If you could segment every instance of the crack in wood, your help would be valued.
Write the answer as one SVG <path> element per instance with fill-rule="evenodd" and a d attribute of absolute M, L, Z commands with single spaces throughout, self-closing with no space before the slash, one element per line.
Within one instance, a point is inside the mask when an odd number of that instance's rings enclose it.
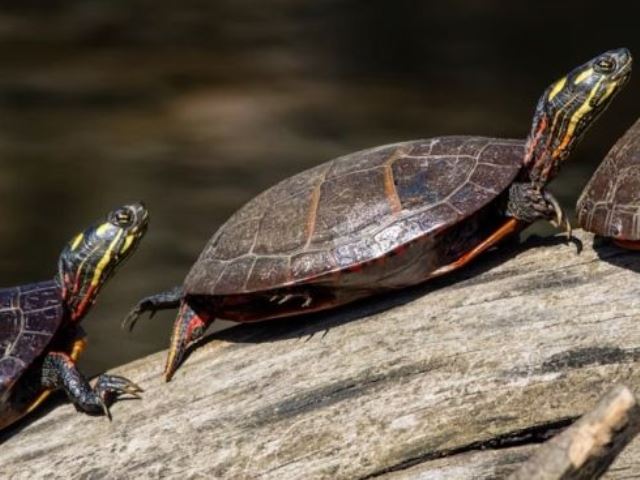
<path fill-rule="evenodd" d="M 167 352 L 155 354 L 122 367 L 113 372 L 137 380 L 147 391 L 142 402 L 115 402 L 113 423 L 79 414 L 60 395 L 57 406 L 50 403 L 0 436 L 0 478 L 60 477 L 60 464 L 80 478 L 98 475 L 117 479 L 124 476 L 176 478 L 192 477 L 279 480 L 306 478 L 341 480 L 354 479 L 505 478 L 543 447 L 538 444 L 591 408 L 594 398 L 610 389 L 612 381 L 640 389 L 640 301 L 640 256 L 593 244 L 593 236 L 579 230 L 574 233 L 585 246 L 579 257 L 557 237 L 486 255 L 472 267 L 425 285 L 310 317 L 247 325 L 208 336 L 184 363 L 173 382 L 166 384 L 159 375 Z M 638 473 L 640 442 L 634 441 L 608 472 L 607 478 L 622 479 Z M 304 341 L 305 335 L 332 329 L 324 341 Z"/>
<path fill-rule="evenodd" d="M 391 473 L 408 469 L 417 465 L 431 461 L 478 451 L 499 450 L 543 443 L 576 421 L 578 417 L 569 417 L 510 432 L 492 438 L 467 444 L 460 447 L 429 452 L 404 460 L 399 463 L 381 469 L 359 478 L 358 480 L 367 480 Z"/>

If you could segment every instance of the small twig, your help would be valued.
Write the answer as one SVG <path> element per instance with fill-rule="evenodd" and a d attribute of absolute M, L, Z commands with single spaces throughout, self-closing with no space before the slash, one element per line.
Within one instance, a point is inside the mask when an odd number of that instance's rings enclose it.
<path fill-rule="evenodd" d="M 629 389 L 623 386 L 617 386 L 602 398 L 596 408 L 582 417 L 564 431 L 551 439 L 538 449 L 524 465 L 510 476 L 509 480 L 579 480 L 595 479 L 603 475 L 616 457 L 640 430 L 640 409 L 635 398 Z"/>

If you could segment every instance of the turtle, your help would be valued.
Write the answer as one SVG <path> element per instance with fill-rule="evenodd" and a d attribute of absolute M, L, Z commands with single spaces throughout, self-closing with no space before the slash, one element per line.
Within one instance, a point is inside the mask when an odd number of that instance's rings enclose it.
<path fill-rule="evenodd" d="M 110 212 L 105 219 L 76 235 L 64 248 L 59 258 L 57 275 L 52 279 L 29 284 L 0 289 L 0 429 L 7 427 L 33 410 L 45 400 L 53 390 L 63 389 L 78 410 L 93 414 L 104 414 L 110 419 L 109 405 L 120 395 L 128 394 L 138 398 L 143 389 L 126 378 L 116 375 L 101 374 L 92 387 L 74 364 L 86 346 L 86 337 L 79 324 L 94 303 L 98 293 L 120 264 L 134 251 L 147 230 L 149 214 L 142 202 L 125 205 Z"/>
<path fill-rule="evenodd" d="M 617 245 L 627 249 L 640 250 L 640 120 L 639 118 L 613 146 L 588 182 L 578 200 L 576 209 L 580 226 L 586 230 L 601 236 L 612 238 Z"/>
<path fill-rule="evenodd" d="M 467 136 L 449 136 L 409 141 L 381 146 L 346 155 L 287 178 L 248 202 L 225 222 L 209 240 L 181 286 L 141 299 L 123 320 L 123 327 L 131 330 L 142 313 L 178 307 L 164 373 L 165 381 L 171 380 L 188 347 L 200 340 L 215 317 L 240 322 L 253 322 L 325 310 L 388 291 L 415 285 L 462 267 L 483 252 L 537 220 L 546 219 L 570 232 L 570 225 L 559 203 L 545 188 L 591 123 L 602 113 L 630 76 L 632 56 L 624 47 L 600 54 L 550 85 L 538 101 L 528 139 L 517 140 Z"/>

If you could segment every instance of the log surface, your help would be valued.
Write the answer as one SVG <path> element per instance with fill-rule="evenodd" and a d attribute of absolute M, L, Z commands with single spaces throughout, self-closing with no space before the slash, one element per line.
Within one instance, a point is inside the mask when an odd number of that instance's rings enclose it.
<path fill-rule="evenodd" d="M 417 289 L 408 290 L 321 315 L 238 327 L 212 335 L 189 356 L 170 384 L 161 381 L 164 351 L 114 370 L 140 384 L 146 390 L 142 401 L 121 401 L 112 406 L 113 422 L 76 413 L 73 406 L 61 401 L 1 435 L 0 478 L 130 478 L 333 479 L 503 478 L 513 473 L 545 441 L 591 409 L 614 384 L 625 384 L 636 392 L 640 384 L 640 255 L 604 244 L 594 248 L 592 236 L 578 230 L 582 251 L 558 238 L 530 241 L 486 254 L 471 267 Z M 640 476 L 640 443 L 635 439 L 619 457 L 604 478 L 619 479 Z"/>

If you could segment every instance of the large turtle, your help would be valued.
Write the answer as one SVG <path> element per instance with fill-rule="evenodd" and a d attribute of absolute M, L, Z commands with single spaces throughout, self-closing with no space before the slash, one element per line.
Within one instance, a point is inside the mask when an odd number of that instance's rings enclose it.
<path fill-rule="evenodd" d="M 587 184 L 577 203 L 578 222 L 584 229 L 606 237 L 611 237 L 617 245 L 627 248 L 640 250 L 640 120 L 638 120 L 614 145 Z"/>
<path fill-rule="evenodd" d="M 546 219 L 570 229 L 559 203 L 544 189 L 592 121 L 604 110 L 629 77 L 632 59 L 628 50 L 618 49 L 601 54 L 552 84 L 538 101 L 528 141 L 456 136 L 396 143 L 354 153 L 328 162 L 284 180 L 247 203 L 215 233 L 188 274 L 183 286 L 141 300 L 123 323 L 132 327 L 141 312 L 181 306 L 174 326 L 164 379 L 170 380 L 189 345 L 201 338 L 215 317 L 250 322 L 327 309 L 381 292 L 414 285 L 462 266 L 507 236 L 515 233 L 537 219 Z"/>
<path fill-rule="evenodd" d="M 0 428 L 6 427 L 34 409 L 54 390 L 62 388 L 78 409 L 91 413 L 104 413 L 110 418 L 108 406 L 120 394 L 138 395 L 142 389 L 122 376 L 102 374 L 92 387 L 75 366 L 76 360 L 85 347 L 85 339 L 79 323 L 93 304 L 99 291 L 118 266 L 133 252 L 147 229 L 148 213 L 142 204 L 126 205 L 111 212 L 104 221 L 80 233 L 69 242 L 60 255 L 57 276 L 52 280 L 9 288 L 0 289 Z"/>

